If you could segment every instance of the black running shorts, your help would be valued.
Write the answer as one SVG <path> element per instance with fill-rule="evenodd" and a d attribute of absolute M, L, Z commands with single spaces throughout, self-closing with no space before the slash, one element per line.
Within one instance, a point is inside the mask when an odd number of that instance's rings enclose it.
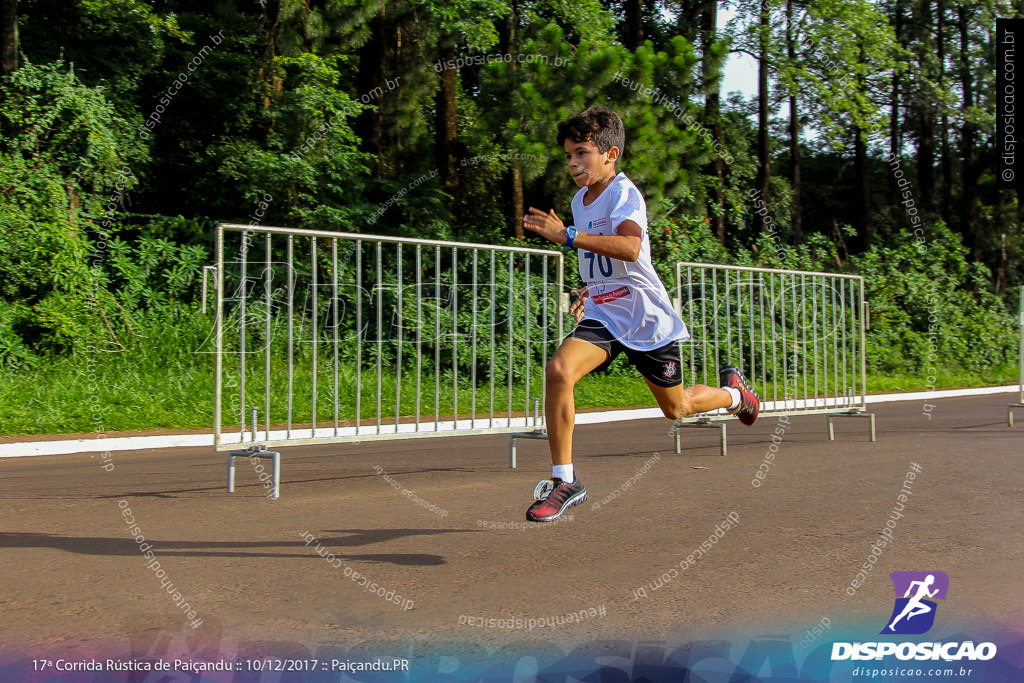
<path fill-rule="evenodd" d="M 635 366 L 641 375 L 657 386 L 672 387 L 682 384 L 679 347 L 677 342 L 672 342 L 651 351 L 640 351 L 626 347 L 600 322 L 584 318 L 567 337 L 581 339 L 604 349 L 608 354 L 608 360 L 596 369 L 600 371 L 605 370 L 620 353 L 625 353 L 631 364 Z"/>

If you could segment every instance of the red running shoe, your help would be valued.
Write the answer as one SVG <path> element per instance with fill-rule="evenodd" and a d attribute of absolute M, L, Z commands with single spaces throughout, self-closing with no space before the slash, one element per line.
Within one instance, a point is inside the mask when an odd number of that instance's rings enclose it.
<path fill-rule="evenodd" d="M 549 522 L 558 519 L 568 508 L 586 502 L 588 494 L 576 474 L 572 483 L 567 483 L 560 479 L 553 478 L 548 482 L 541 482 L 548 484 L 546 491 L 541 493 L 542 497 L 535 501 L 527 510 L 526 517 L 528 521 L 537 522 Z"/>
<path fill-rule="evenodd" d="M 728 412 L 737 416 L 742 423 L 749 426 L 755 423 L 759 413 L 759 397 L 750 387 L 741 371 L 735 366 L 729 365 L 720 369 L 720 379 L 722 387 L 729 387 L 737 389 L 740 393 L 740 402 L 736 409 Z"/>

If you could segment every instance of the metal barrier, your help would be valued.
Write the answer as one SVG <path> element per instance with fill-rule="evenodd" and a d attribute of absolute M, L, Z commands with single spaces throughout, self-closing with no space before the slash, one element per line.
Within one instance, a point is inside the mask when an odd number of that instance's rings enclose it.
<path fill-rule="evenodd" d="M 730 363 L 741 368 L 761 398 L 761 415 L 827 413 L 828 439 L 834 440 L 833 417 L 867 417 L 870 421 L 870 439 L 876 441 L 874 414 L 866 412 L 866 368 L 865 341 L 869 310 L 864 294 L 864 279 L 859 276 L 800 271 L 715 265 L 681 262 L 676 268 L 676 293 L 679 312 L 691 331 L 691 338 L 681 344 L 681 359 L 689 374 L 684 373 L 685 383 L 719 386 L 718 369 Z M 680 452 L 680 427 L 719 428 L 721 456 L 727 455 L 726 424 L 720 421 L 733 417 L 721 410 L 675 422 L 676 453 Z"/>
<path fill-rule="evenodd" d="M 561 341 L 568 296 L 563 296 L 564 255 L 559 251 L 236 224 L 219 224 L 217 234 L 214 433 L 216 450 L 238 449 L 228 456 L 231 476 L 236 456 L 272 457 L 265 447 L 469 434 L 510 433 L 544 437 L 542 412 L 530 393 L 544 394 L 544 363 Z M 247 435 L 246 414 L 255 407 L 262 413 L 262 427 L 256 420 Z"/>
<path fill-rule="evenodd" d="M 1024 408 L 1024 286 L 1020 286 L 1020 299 L 1018 315 L 1019 337 L 1019 349 L 1018 353 L 1019 373 L 1019 388 L 1018 403 L 1013 403 L 1008 405 L 1008 426 L 1014 427 L 1013 412 L 1013 408 Z"/>

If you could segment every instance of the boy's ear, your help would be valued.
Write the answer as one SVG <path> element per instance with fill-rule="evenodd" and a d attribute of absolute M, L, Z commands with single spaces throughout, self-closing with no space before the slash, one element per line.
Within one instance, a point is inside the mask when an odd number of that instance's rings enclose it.
<path fill-rule="evenodd" d="M 618 159 L 622 151 L 616 146 L 611 146 L 606 153 L 610 161 L 617 162 Z"/>

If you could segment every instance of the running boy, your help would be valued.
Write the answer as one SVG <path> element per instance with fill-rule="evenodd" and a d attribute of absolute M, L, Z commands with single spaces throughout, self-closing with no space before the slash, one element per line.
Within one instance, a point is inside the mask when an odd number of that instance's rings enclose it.
<path fill-rule="evenodd" d="M 623 352 L 646 380 L 665 417 L 672 420 L 725 407 L 745 424 L 753 424 L 759 412 L 759 400 L 738 368 L 729 365 L 720 370 L 721 389 L 700 385 L 682 388 L 680 359 L 677 342 L 689 338 L 688 329 L 673 309 L 666 290 L 652 265 L 645 199 L 617 165 L 624 148 L 625 136 L 622 120 L 612 109 L 593 107 L 558 124 L 557 143 L 564 147 L 569 171 L 580 189 L 571 201 L 575 227 L 566 227 L 552 210 L 546 213 L 531 207 L 524 217 L 524 227 L 557 244 L 579 251 L 579 273 L 587 286 L 573 293 L 579 297 L 571 309 L 579 325 L 568 335 L 546 366 L 546 423 L 553 466 L 550 493 L 530 506 L 525 517 L 533 522 L 548 522 L 559 518 L 567 508 L 583 503 L 588 495 L 572 465 L 572 436 L 574 425 L 574 386 L 586 373 L 606 367 Z"/>

